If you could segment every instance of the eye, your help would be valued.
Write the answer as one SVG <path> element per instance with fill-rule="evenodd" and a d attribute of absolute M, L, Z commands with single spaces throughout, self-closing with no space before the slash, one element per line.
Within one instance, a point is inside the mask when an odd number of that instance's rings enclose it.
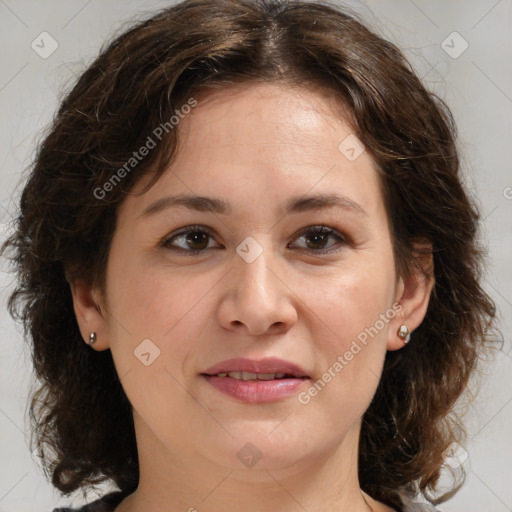
<path fill-rule="evenodd" d="M 165 238 L 160 245 L 163 247 L 175 251 L 184 253 L 191 256 L 200 254 L 208 249 L 220 248 L 216 244 L 208 229 L 202 226 L 188 226 L 177 233 Z M 337 245 L 345 245 L 349 242 L 337 231 L 331 228 L 324 226 L 314 226 L 305 229 L 301 233 L 295 240 L 299 240 L 303 239 L 303 243 L 297 246 L 300 250 L 314 255 L 332 253 L 337 253 L 340 249 L 330 249 Z M 329 244 L 329 240 L 334 243 Z M 288 247 L 293 246 L 290 243 Z"/>
<path fill-rule="evenodd" d="M 344 236 L 335 230 L 324 226 L 313 226 L 303 231 L 296 239 L 297 240 L 304 239 L 304 244 L 298 248 L 312 254 L 318 254 L 337 253 L 341 249 L 329 249 L 333 244 L 329 245 L 329 239 L 339 242 L 333 246 L 348 244 Z"/>
<path fill-rule="evenodd" d="M 189 226 L 178 233 L 165 238 L 162 242 L 162 247 L 180 252 L 188 253 L 186 255 L 196 255 L 206 250 L 218 247 L 214 245 L 212 247 L 211 242 L 214 241 L 212 236 L 207 229 L 201 226 Z"/>

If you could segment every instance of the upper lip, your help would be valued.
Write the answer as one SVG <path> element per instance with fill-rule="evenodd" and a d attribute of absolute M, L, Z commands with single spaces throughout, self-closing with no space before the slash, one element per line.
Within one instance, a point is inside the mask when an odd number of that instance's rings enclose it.
<path fill-rule="evenodd" d="M 281 359 L 272 357 L 257 360 L 246 358 L 234 358 L 220 362 L 207 369 L 203 374 L 210 375 L 215 375 L 221 373 L 238 372 L 263 373 L 267 374 L 276 373 L 283 373 L 297 377 L 309 377 L 304 369 L 294 363 Z"/>

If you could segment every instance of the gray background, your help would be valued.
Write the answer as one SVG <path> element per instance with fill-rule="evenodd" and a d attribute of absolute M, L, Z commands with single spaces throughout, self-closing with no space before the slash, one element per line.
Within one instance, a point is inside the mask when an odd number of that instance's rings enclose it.
<path fill-rule="evenodd" d="M 504 344 L 492 361 L 482 366 L 479 379 L 481 391 L 470 407 L 468 419 L 468 440 L 464 446 L 470 456 L 463 463 L 468 472 L 466 484 L 455 498 L 440 507 L 442 511 L 487 512 L 512 511 L 512 443 L 510 435 L 512 421 L 512 355 L 510 342 L 512 322 L 512 274 L 510 270 L 510 254 L 512 246 L 512 176 L 510 169 L 511 154 L 512 72 L 511 62 L 512 34 L 512 0 L 446 1 L 395 0 L 384 2 L 369 0 L 365 2 L 347 2 L 376 30 L 402 48 L 426 83 L 450 104 L 461 132 L 459 141 L 468 186 L 478 196 L 485 221 L 484 239 L 490 249 L 488 273 L 484 277 L 485 287 L 495 299 L 500 311 L 500 323 Z M 5 236 L 19 190 L 19 183 L 35 152 L 35 148 L 56 108 L 61 94 L 92 59 L 104 41 L 132 20 L 148 16 L 154 9 L 165 6 L 170 2 L 94 0 L 0 0 L 0 105 L 1 109 L 0 166 L 0 240 Z M 20 330 L 7 315 L 5 305 L 7 292 L 12 286 L 12 277 L 5 273 L 4 261 L 0 273 L 0 392 L 0 512 L 50 511 L 56 505 L 70 503 L 71 499 L 59 499 L 28 449 L 29 432 L 26 411 L 31 371 Z M 30 45 L 45 30 L 58 42 L 58 49 L 44 60 Z M 74 504 L 83 503 L 77 495 Z"/>

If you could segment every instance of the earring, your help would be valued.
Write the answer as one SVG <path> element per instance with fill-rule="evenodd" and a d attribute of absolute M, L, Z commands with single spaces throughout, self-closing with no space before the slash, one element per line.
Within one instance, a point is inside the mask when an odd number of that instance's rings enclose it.
<path fill-rule="evenodd" d="M 92 344 L 96 342 L 96 339 L 97 337 L 95 332 L 92 332 L 89 337 L 89 344 Z"/>
<path fill-rule="evenodd" d="M 404 343 L 407 344 L 410 340 L 410 332 L 406 325 L 402 324 L 398 330 L 397 334 L 399 338 L 401 338 Z"/>

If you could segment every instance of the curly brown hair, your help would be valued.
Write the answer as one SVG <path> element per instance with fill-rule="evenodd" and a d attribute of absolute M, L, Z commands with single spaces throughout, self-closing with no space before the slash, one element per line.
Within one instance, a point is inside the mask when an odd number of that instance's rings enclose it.
<path fill-rule="evenodd" d="M 186 0 L 140 22 L 111 42 L 83 74 L 63 100 L 49 132 L 40 147 L 23 192 L 15 231 L 1 249 L 12 258 L 19 282 L 9 301 L 10 313 L 23 323 L 40 387 L 33 393 L 30 408 L 33 433 L 55 487 L 65 494 L 111 480 L 127 495 L 138 487 L 139 467 L 131 407 L 118 377 L 110 351 L 93 351 L 83 342 L 74 312 L 69 282 L 79 278 L 103 287 L 110 242 L 116 227 L 116 210 L 138 181 L 152 172 L 151 185 L 162 175 L 178 151 L 179 126 L 167 130 L 157 147 L 116 181 L 111 180 L 144 142 L 195 94 L 253 81 L 282 83 L 296 87 L 321 87 L 327 96 L 337 101 L 378 166 L 392 232 L 396 264 L 402 275 L 410 272 L 416 260 L 414 241 L 427 240 L 432 243 L 435 285 L 425 318 L 407 348 L 387 353 L 380 385 L 363 419 L 360 441 L 359 472 L 361 489 L 388 505 L 401 506 L 403 495 L 420 492 L 438 503 L 448 498 L 459 486 L 435 499 L 445 449 L 464 434 L 463 426 L 453 410 L 486 345 L 486 333 L 494 318 L 494 304 L 479 285 L 483 254 L 477 239 L 479 213 L 461 181 L 453 117 L 444 102 L 426 89 L 397 48 L 364 26 L 356 16 L 328 2 L 261 0 Z"/>

